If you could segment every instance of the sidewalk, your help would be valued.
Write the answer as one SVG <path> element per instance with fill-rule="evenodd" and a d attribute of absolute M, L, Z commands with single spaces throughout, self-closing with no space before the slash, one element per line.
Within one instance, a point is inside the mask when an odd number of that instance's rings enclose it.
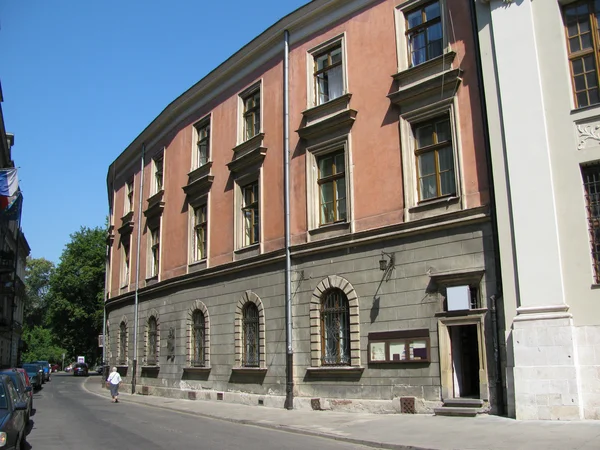
<path fill-rule="evenodd" d="M 548 421 L 522 422 L 495 416 L 481 416 L 474 418 L 441 417 L 426 415 L 385 415 L 320 411 L 300 411 L 199 400 L 183 400 L 160 397 L 128 394 L 126 386 L 120 394 L 120 401 L 162 408 L 217 419 L 292 432 L 313 435 L 385 449 L 436 450 L 465 450 L 469 449 L 486 450 L 540 449 L 559 450 L 578 449 L 585 450 L 600 449 L 600 422 L 593 421 L 565 422 Z M 98 377 L 89 377 L 83 387 L 91 393 L 110 399 L 109 391 L 102 387 Z"/>

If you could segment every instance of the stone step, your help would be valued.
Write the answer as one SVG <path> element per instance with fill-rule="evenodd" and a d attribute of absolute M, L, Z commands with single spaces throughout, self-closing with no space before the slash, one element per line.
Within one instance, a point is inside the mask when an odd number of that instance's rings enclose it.
<path fill-rule="evenodd" d="M 462 407 L 451 407 L 446 406 L 438 408 L 434 408 L 435 415 L 442 416 L 468 417 L 474 417 L 480 412 L 480 408 Z"/>
<path fill-rule="evenodd" d="M 444 406 L 453 407 L 481 408 L 483 405 L 483 400 L 479 399 L 465 398 L 449 398 L 444 400 Z"/>

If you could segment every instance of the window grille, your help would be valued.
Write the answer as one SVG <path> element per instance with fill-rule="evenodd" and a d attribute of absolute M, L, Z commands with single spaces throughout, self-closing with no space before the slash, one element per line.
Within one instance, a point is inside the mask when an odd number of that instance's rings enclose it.
<path fill-rule="evenodd" d="M 158 342 L 158 338 L 157 321 L 155 317 L 150 317 L 148 324 L 148 346 L 147 365 L 157 365 Z"/>
<path fill-rule="evenodd" d="M 600 164 L 598 163 L 591 166 L 582 167 L 583 180 L 585 193 L 585 201 L 587 213 L 590 242 L 593 268 L 594 283 L 600 284 Z"/>
<path fill-rule="evenodd" d="M 331 290 L 324 298 L 321 305 L 321 336 L 322 352 L 321 361 L 323 365 L 350 365 L 350 337 L 349 314 L 349 304 L 347 299 L 341 290 Z"/>
<path fill-rule="evenodd" d="M 127 326 L 123 321 L 120 325 L 119 340 L 120 347 L 119 356 L 119 364 L 126 364 L 127 360 Z"/>
<path fill-rule="evenodd" d="M 204 314 L 198 310 L 193 313 L 193 318 L 192 341 L 193 349 L 191 365 L 197 367 L 205 367 L 205 319 Z"/>
<path fill-rule="evenodd" d="M 259 367 L 260 358 L 259 345 L 259 315 L 257 306 L 253 303 L 247 303 L 243 311 L 243 366 L 252 367 Z"/>

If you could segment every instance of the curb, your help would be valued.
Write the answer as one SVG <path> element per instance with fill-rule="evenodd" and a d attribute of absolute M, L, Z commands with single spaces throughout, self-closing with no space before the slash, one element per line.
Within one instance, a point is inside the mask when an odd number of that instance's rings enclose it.
<path fill-rule="evenodd" d="M 292 426 L 286 425 L 271 424 L 258 422 L 248 419 L 236 419 L 213 415 L 202 412 L 192 412 L 165 405 L 157 405 L 138 400 L 135 394 L 123 394 L 132 399 L 131 403 L 167 410 L 184 414 L 192 414 L 196 417 L 201 417 L 243 425 L 248 425 L 268 429 L 323 438 L 327 439 L 370 447 L 391 450 L 438 450 L 433 448 L 398 444 L 392 444 L 376 441 L 366 440 L 335 435 L 327 433 L 310 430 L 296 428 Z M 83 388 L 89 393 L 104 398 L 108 398 L 108 391 L 106 391 L 107 395 L 92 390 L 87 387 L 90 377 L 82 383 Z"/>

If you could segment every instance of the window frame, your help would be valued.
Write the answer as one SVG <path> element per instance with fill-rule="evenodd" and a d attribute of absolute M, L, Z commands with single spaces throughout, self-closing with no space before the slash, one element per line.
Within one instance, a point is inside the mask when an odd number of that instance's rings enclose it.
<path fill-rule="evenodd" d="M 125 287 L 130 284 L 131 268 L 131 236 L 128 234 L 127 236 L 121 239 L 121 244 L 122 250 L 121 255 L 122 259 L 121 270 L 121 287 Z"/>
<path fill-rule="evenodd" d="M 594 0 L 580 0 L 569 4 L 562 6 L 563 25 L 564 29 L 566 49 L 573 96 L 573 102 L 575 109 L 583 108 L 600 104 L 600 43 L 600 38 L 599 36 L 600 28 L 598 19 L 594 13 Z M 579 43 L 581 46 L 581 35 L 580 31 L 576 36 L 569 36 L 569 23 L 567 20 L 567 9 L 576 8 L 582 5 L 588 5 L 589 34 L 591 34 L 591 48 L 587 49 L 581 49 L 572 53 L 570 46 L 570 38 L 579 37 Z M 576 60 L 581 60 L 583 73 L 579 74 L 584 78 L 585 89 L 578 91 L 577 89 L 573 62 Z M 590 100 L 587 75 L 594 72 L 596 80 L 596 93 L 597 101 L 593 103 Z M 592 54 L 595 67 L 593 71 L 585 71 L 585 64 L 582 59 Z M 587 104 L 583 105 L 580 104 L 578 94 L 585 93 Z M 579 30 L 579 23 L 576 21 Z M 597 14 L 600 15 L 600 9 Z"/>
<path fill-rule="evenodd" d="M 156 227 L 150 228 L 149 245 L 149 272 L 150 274 L 149 278 L 158 278 L 160 271 L 160 244 L 161 238 L 160 234 L 161 230 L 160 223 Z"/>
<path fill-rule="evenodd" d="M 260 341 L 260 312 L 258 307 L 253 301 L 247 301 L 242 310 L 242 367 L 260 367 L 261 357 L 260 353 L 261 348 Z M 249 330 L 253 325 L 254 331 L 252 342 L 249 342 Z M 252 317 L 248 317 L 248 313 L 250 309 L 256 314 Z M 250 355 L 249 348 L 251 345 L 254 349 L 254 353 Z M 252 356 L 252 360 L 250 360 L 250 356 Z"/>
<path fill-rule="evenodd" d="M 412 125 L 413 130 L 414 148 L 414 154 L 416 171 L 417 189 L 417 196 L 419 203 L 450 197 L 456 196 L 457 187 L 455 168 L 455 158 L 454 145 L 452 137 L 452 126 L 450 116 L 440 115 Z M 424 199 L 421 185 L 421 179 L 426 177 L 420 175 L 420 165 L 419 161 L 421 156 L 432 152 L 434 156 L 435 173 L 426 175 L 429 176 L 434 175 L 436 182 L 436 196 Z M 454 192 L 442 193 L 442 183 L 441 178 L 443 173 L 449 172 L 449 170 L 441 171 L 439 161 L 440 157 L 439 152 L 451 148 L 453 158 L 451 171 L 452 173 L 454 188 Z M 422 129 L 429 126 L 433 127 L 431 136 L 433 143 L 419 148 L 419 143 L 418 130 Z M 439 142 L 436 125 L 447 120 L 450 140 Z"/>
<path fill-rule="evenodd" d="M 403 330 L 384 332 L 368 333 L 368 364 L 388 364 L 411 363 L 427 363 L 431 362 L 431 343 L 428 329 L 419 329 L 415 330 Z M 424 358 L 415 358 L 413 353 L 412 359 L 410 356 L 410 345 L 419 341 L 425 343 L 426 355 Z M 404 352 L 405 358 L 399 358 L 395 359 L 390 349 L 393 344 L 399 345 L 400 343 L 404 343 Z M 383 358 L 373 358 L 375 347 L 376 345 L 380 355 L 382 347 L 384 352 Z"/>
<path fill-rule="evenodd" d="M 238 94 L 238 107 L 239 111 L 238 132 L 238 144 L 239 144 L 249 141 L 262 133 L 263 127 L 263 115 L 262 80 L 260 80 Z M 253 134 L 248 133 L 246 117 L 252 117 Z M 248 108 L 247 102 L 251 99 L 258 100 L 258 105 L 254 104 L 251 108 Z"/>
<path fill-rule="evenodd" d="M 128 342 L 128 330 L 126 321 L 121 321 L 119 325 L 119 346 L 118 350 L 119 364 L 127 364 Z"/>
<path fill-rule="evenodd" d="M 317 179 L 319 203 L 319 227 L 347 221 L 347 208 L 346 208 L 348 196 L 346 186 L 345 150 L 342 148 L 323 154 L 316 156 L 317 168 Z M 330 221 L 324 219 L 324 215 L 328 215 L 324 211 L 324 197 L 323 192 L 324 186 L 332 184 L 332 206 L 334 219 Z M 342 179 L 344 183 L 345 196 L 343 197 L 345 209 L 345 216 L 343 219 L 339 217 L 338 192 L 337 186 Z M 331 174 L 323 176 L 321 172 L 321 161 L 328 158 L 332 158 Z M 342 154 L 344 159 L 343 170 L 337 170 L 336 156 Z"/>
<path fill-rule="evenodd" d="M 126 182 L 125 193 L 124 211 L 124 215 L 134 211 L 134 178 L 132 178 Z"/>
<path fill-rule="evenodd" d="M 320 106 L 332 101 L 348 93 L 347 57 L 346 52 L 346 37 L 344 32 L 322 43 L 315 47 L 308 50 L 307 65 L 308 84 L 307 82 L 308 92 L 307 98 L 308 102 L 307 108 Z M 341 61 L 334 67 L 341 66 L 342 88 L 340 95 L 322 102 L 320 100 L 318 90 L 318 83 L 316 82 L 317 74 L 317 58 L 329 52 L 339 47 L 341 54 Z M 330 66 L 327 70 L 331 70 Z"/>
<path fill-rule="evenodd" d="M 164 152 L 159 155 L 153 158 L 153 194 L 156 194 L 164 190 Z"/>
<path fill-rule="evenodd" d="M 462 148 L 458 130 L 459 126 L 457 110 L 458 99 L 454 96 L 400 115 L 399 119 L 400 125 L 401 149 L 403 165 L 403 190 L 405 198 L 405 220 L 409 221 L 432 217 L 441 214 L 464 209 L 465 205 L 463 196 L 464 186 L 463 173 L 461 169 L 462 161 Z M 421 201 L 419 197 L 415 149 L 414 125 L 445 115 L 449 115 L 454 163 L 455 195 Z"/>
<path fill-rule="evenodd" d="M 206 318 L 204 314 L 200 309 L 195 309 L 192 314 L 191 327 L 191 358 L 190 365 L 193 367 L 206 367 Z M 200 357 L 198 356 L 197 349 L 197 337 L 198 329 L 202 330 Z M 200 323 L 197 323 L 196 318 L 200 317 Z"/>
<path fill-rule="evenodd" d="M 249 247 L 260 243 L 260 185 L 257 179 L 240 186 L 241 192 L 241 199 L 242 203 L 241 207 L 242 223 L 242 243 L 243 247 Z M 251 223 L 251 227 L 252 236 L 248 238 L 247 212 L 252 212 Z M 247 204 L 247 195 L 248 191 L 251 195 L 251 202 Z"/>
<path fill-rule="evenodd" d="M 405 28 L 405 39 L 407 48 L 408 62 L 409 67 L 415 67 L 444 54 L 444 32 L 443 27 L 444 23 L 443 18 L 443 12 L 442 5 L 439 0 L 432 0 L 418 5 L 404 12 Z M 427 43 L 425 46 L 425 60 L 417 64 L 414 64 L 411 57 L 412 53 L 410 45 L 410 34 L 416 31 L 427 30 L 431 27 L 437 25 L 439 22 L 442 36 L 441 41 L 441 50 L 439 55 L 432 56 L 428 55 L 430 45 L 425 32 L 425 39 Z M 440 13 L 438 17 L 422 22 L 425 18 L 425 12 L 426 8 L 434 4 L 437 3 Z M 409 29 L 408 16 L 420 10 L 422 23 Z"/>
<path fill-rule="evenodd" d="M 588 227 L 588 237 L 589 243 L 593 284 L 600 285 L 600 161 L 581 165 L 581 171 L 583 192 L 586 214 L 586 220 Z M 589 175 L 597 175 L 596 181 L 590 181 Z M 590 187 L 593 186 L 596 192 L 592 193 Z M 591 174 L 594 170 L 597 173 Z M 598 213 L 593 212 L 594 208 Z M 589 199 L 594 196 L 594 200 Z"/>
<path fill-rule="evenodd" d="M 319 320 L 320 318 L 321 350 L 321 366 L 325 367 L 338 366 L 350 366 L 352 361 L 350 344 L 351 340 L 350 325 L 350 303 L 345 293 L 340 288 L 333 288 L 324 292 L 321 298 Z M 343 315 L 343 325 L 332 334 L 328 334 L 327 320 L 334 315 L 337 309 L 344 309 L 339 315 Z M 343 335 L 342 343 L 336 344 L 336 361 L 332 362 L 327 360 L 328 356 L 328 344 L 335 334 Z M 326 310 L 326 303 L 336 295 L 337 299 L 345 304 L 344 305 L 330 308 L 330 310 Z"/>
<path fill-rule="evenodd" d="M 436 58 L 429 59 L 417 65 L 412 65 L 409 49 L 409 43 L 407 37 L 407 15 L 414 11 L 425 7 L 435 2 L 431 0 L 408 0 L 395 7 L 396 46 L 397 50 L 398 72 L 418 67 Z M 444 24 L 449 23 L 446 16 L 447 6 L 447 0 L 438 0 L 440 11 L 440 18 L 442 25 L 442 50 L 441 55 L 444 55 L 451 51 L 451 46 L 448 37 L 448 33 L 444 31 Z"/>
<path fill-rule="evenodd" d="M 158 364 L 159 335 L 158 330 L 158 319 L 153 315 L 149 317 L 147 324 L 148 330 L 148 334 L 146 364 L 154 366 Z"/>
<path fill-rule="evenodd" d="M 192 206 L 191 210 L 192 214 L 192 262 L 199 262 L 207 259 L 208 247 L 208 203 L 203 203 L 196 206 Z M 204 215 L 202 223 L 198 223 L 198 210 L 204 210 Z M 202 243 L 202 248 L 199 252 L 199 242 L 198 231 L 203 231 L 203 238 L 200 242 Z"/>
<path fill-rule="evenodd" d="M 346 135 L 306 148 L 306 180 L 308 228 L 309 232 L 317 232 L 318 230 L 329 229 L 338 225 L 343 225 L 352 228 L 352 176 L 351 149 L 349 143 L 349 136 Z M 346 219 L 337 221 L 332 223 L 321 224 L 321 203 L 319 179 L 319 168 L 318 163 L 320 159 L 339 151 L 344 151 L 344 174 L 346 193 Z M 346 232 L 345 229 L 340 232 Z"/>
<path fill-rule="evenodd" d="M 211 115 L 209 115 L 197 122 L 193 127 L 194 131 L 193 148 L 193 155 L 194 153 L 192 168 L 193 170 L 204 166 L 211 161 L 212 134 L 211 131 L 212 126 L 211 119 Z M 201 144 L 205 144 L 206 150 L 205 161 L 202 163 L 200 148 Z M 206 136 L 202 137 L 204 131 L 206 132 Z"/>

